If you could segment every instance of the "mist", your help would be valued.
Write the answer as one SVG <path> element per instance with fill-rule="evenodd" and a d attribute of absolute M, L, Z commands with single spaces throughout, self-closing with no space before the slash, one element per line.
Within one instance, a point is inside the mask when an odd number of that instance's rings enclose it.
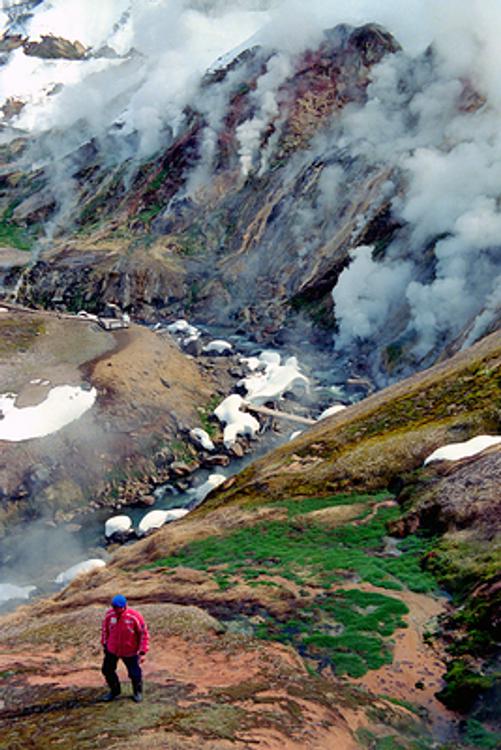
<path fill-rule="evenodd" d="M 393 171 L 390 182 L 380 190 L 391 193 L 391 213 L 406 227 L 376 259 L 373 248 L 353 246 L 350 251 L 351 261 L 332 291 L 338 330 L 335 346 L 344 350 L 381 337 L 397 309 L 407 317 L 406 335 L 417 359 L 425 359 L 445 337 L 452 338 L 469 325 L 468 344 L 486 332 L 499 310 L 500 267 L 499 258 L 501 170 L 501 61 L 498 54 L 498 31 L 501 26 L 501 5 L 495 0 L 313 0 L 307 6 L 298 0 L 218 0 L 140 0 L 54 0 L 34 6 L 32 15 L 8 28 L 27 34 L 33 40 L 48 32 L 82 42 L 89 50 L 86 60 L 67 62 L 29 58 L 17 49 L 0 70 L 0 100 L 18 95 L 26 104 L 11 125 L 10 138 L 26 131 L 39 139 L 29 155 L 35 166 L 52 164 L 52 188 L 59 208 L 53 225 L 62 227 L 72 214 L 71 163 L 61 166 L 60 158 L 92 138 L 99 144 L 113 133 L 113 153 L 107 152 L 107 159 L 144 161 L 168 145 L 185 124 L 185 107 L 194 101 L 206 120 L 199 163 L 187 179 L 187 192 L 194 195 L 209 182 L 218 133 L 238 70 L 233 71 L 218 87 L 197 88 L 206 71 L 228 63 L 241 49 L 257 44 L 273 51 L 252 95 L 254 112 L 237 130 L 242 178 L 266 172 L 274 135 L 263 150 L 260 139 L 271 122 L 280 133 L 278 91 L 293 69 L 294 57 L 319 41 L 323 30 L 339 24 L 379 23 L 392 33 L 403 49 L 375 66 L 364 106 L 347 106 L 342 116 L 316 140 L 319 151 L 327 146 L 373 165 L 388 164 Z M 342 167 L 332 164 L 323 171 L 316 210 L 305 208 L 294 217 L 298 263 L 312 249 L 304 234 L 321 219 L 327 222 L 343 204 Z M 431 247 L 436 261 L 432 277 L 422 274 L 424 250 Z M 8 24 L 8 4 L 4 3 L 0 23 Z"/>

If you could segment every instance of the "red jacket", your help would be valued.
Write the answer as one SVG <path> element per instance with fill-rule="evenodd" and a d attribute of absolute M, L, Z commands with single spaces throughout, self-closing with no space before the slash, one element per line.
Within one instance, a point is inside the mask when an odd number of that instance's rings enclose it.
<path fill-rule="evenodd" d="M 102 623 L 102 628 L 101 643 L 110 652 L 120 657 L 127 656 L 132 656 L 142 653 L 147 653 L 149 646 L 149 636 L 147 626 L 141 614 L 133 609 L 127 608 L 118 616 L 114 609 L 110 608 L 106 613 Z"/>

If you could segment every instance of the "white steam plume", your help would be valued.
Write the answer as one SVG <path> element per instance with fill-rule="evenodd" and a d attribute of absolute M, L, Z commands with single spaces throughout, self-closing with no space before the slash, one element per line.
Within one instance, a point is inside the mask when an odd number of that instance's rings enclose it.
<path fill-rule="evenodd" d="M 333 126 L 330 142 L 351 158 L 359 156 L 376 165 L 390 163 L 406 186 L 392 206 L 393 213 L 409 227 L 405 240 L 397 238 L 386 250 L 384 260 L 376 262 L 365 249 L 357 253 L 333 293 L 343 346 L 355 338 L 376 336 L 395 307 L 405 304 L 410 315 L 408 330 L 416 339 L 416 354 L 423 357 L 446 335 L 453 335 L 469 324 L 470 338 L 487 329 L 498 308 L 501 174 L 501 59 L 498 52 L 501 11 L 500 0 L 312 0 L 306 5 L 299 0 L 238 0 L 105 0 L 52 0 L 36 6 L 26 27 L 31 39 L 50 32 L 82 43 L 96 52 L 106 44 L 122 57 L 115 59 L 100 57 L 76 61 L 56 61 L 28 58 L 18 49 L 0 69 L 0 102 L 17 95 L 27 104 L 12 124 L 17 134 L 24 129 L 36 135 L 57 131 L 53 139 L 58 154 L 93 136 L 99 138 L 118 120 L 124 148 L 133 133 L 136 137 L 128 155 L 141 159 L 151 156 L 182 125 L 184 107 L 191 101 L 201 76 L 216 58 L 244 45 L 247 38 L 277 50 L 255 92 L 255 114 L 238 131 L 243 171 L 265 169 L 267 156 L 256 151 L 266 126 L 278 116 L 277 94 L 292 55 L 319 40 L 321 31 L 338 23 L 381 23 L 399 40 L 404 52 L 389 56 L 373 71 L 366 106 L 348 108 L 343 118 L 342 137 Z M 224 103 L 224 96 L 212 112 L 201 159 L 209 170 Z M 432 246 L 437 261 L 433 279 L 409 273 L 421 267 L 423 248 Z M 337 197 L 322 186 L 321 211 L 335 210 Z M 377 281 L 377 290 L 359 279 L 359 273 L 370 273 Z M 8 24 L 8 6 L 3 4 L 0 23 Z M 422 54 L 433 43 L 433 55 Z M 55 157 L 51 146 L 45 158 Z M 362 308 L 351 321 L 357 305 Z M 62 90 L 52 88 L 62 82 Z"/>

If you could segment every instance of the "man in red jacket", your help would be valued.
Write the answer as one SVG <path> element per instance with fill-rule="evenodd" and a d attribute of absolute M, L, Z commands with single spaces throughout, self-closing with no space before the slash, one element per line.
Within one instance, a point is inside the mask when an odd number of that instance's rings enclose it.
<path fill-rule="evenodd" d="M 121 690 L 119 679 L 116 670 L 119 657 L 125 663 L 133 689 L 133 701 L 138 702 L 142 701 L 142 671 L 140 666 L 149 647 L 149 636 L 147 626 L 141 614 L 127 606 L 127 600 L 123 595 L 119 594 L 112 598 L 111 608 L 107 611 L 102 623 L 101 643 L 104 650 L 104 659 L 102 667 L 102 672 L 110 689 L 109 693 L 104 697 L 104 701 L 112 701 L 120 694 Z"/>

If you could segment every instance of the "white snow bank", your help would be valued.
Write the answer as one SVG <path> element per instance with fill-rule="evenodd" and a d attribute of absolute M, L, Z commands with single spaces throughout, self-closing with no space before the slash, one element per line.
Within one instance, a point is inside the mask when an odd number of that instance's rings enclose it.
<path fill-rule="evenodd" d="M 215 450 L 214 444 L 210 437 L 206 431 L 200 428 L 194 428 L 189 433 L 192 440 L 198 444 L 207 451 L 211 451 Z"/>
<path fill-rule="evenodd" d="M 72 566 L 59 574 L 55 579 L 55 583 L 62 584 L 68 584 L 75 578 L 80 575 L 105 566 L 107 564 L 101 559 L 88 559 Z"/>
<path fill-rule="evenodd" d="M 252 356 L 250 357 L 241 357 L 239 360 L 240 363 L 245 365 L 249 371 L 253 372 L 260 368 L 264 368 L 264 363 L 258 357 Z"/>
<path fill-rule="evenodd" d="M 179 319 L 171 324 L 167 325 L 167 330 L 173 335 L 179 335 L 198 338 L 200 335 L 200 331 L 196 327 L 189 324 L 185 319 Z"/>
<path fill-rule="evenodd" d="M 237 394 L 232 394 L 222 401 L 220 405 L 214 410 L 214 413 L 221 423 L 225 424 L 223 435 L 223 441 L 226 448 L 230 448 L 235 442 L 238 435 L 253 437 L 260 428 L 259 421 L 249 414 L 245 412 L 240 411 L 243 401 L 242 397 Z"/>
<path fill-rule="evenodd" d="M 15 403 L 17 395 L 12 393 L 0 394 L 0 412 L 3 416 L 0 420 L 0 440 L 16 442 L 45 436 L 56 432 L 77 419 L 90 409 L 96 400 L 97 392 L 95 388 L 87 389 L 67 385 L 52 387 L 44 401 L 35 406 L 20 408 L 16 407 Z"/>
<path fill-rule="evenodd" d="M 203 347 L 202 351 L 205 353 L 213 353 L 222 354 L 229 353 L 233 350 L 233 346 L 231 343 L 224 340 L 220 340 L 216 339 L 216 340 L 211 341 Z"/>
<path fill-rule="evenodd" d="M 27 586 L 20 586 L 8 583 L 0 583 L 0 603 L 8 601 L 12 599 L 28 599 L 32 591 L 36 590 L 36 586 L 31 585 Z"/>
<path fill-rule="evenodd" d="M 132 521 L 130 517 L 126 515 L 118 515 L 110 518 L 106 521 L 105 526 L 105 537 L 108 538 L 112 536 L 116 533 L 126 533 L 130 531 L 132 527 Z"/>
<path fill-rule="evenodd" d="M 339 412 L 346 409 L 346 405 L 336 404 L 324 410 L 319 416 L 317 421 L 322 420 Z"/>
<path fill-rule="evenodd" d="M 144 516 L 140 522 L 138 528 L 138 536 L 142 536 L 151 531 L 159 528 L 166 523 L 177 520 L 185 516 L 189 511 L 185 508 L 175 508 L 168 510 L 155 510 L 151 511 Z"/>
<path fill-rule="evenodd" d="M 196 500 L 200 502 L 204 500 L 213 489 L 220 485 L 226 480 L 226 476 L 222 474 L 210 474 L 207 480 L 203 484 L 196 488 L 189 490 L 190 494 L 192 494 Z"/>
<path fill-rule="evenodd" d="M 277 352 L 265 351 L 259 355 L 259 361 L 264 368 L 264 372 L 259 372 L 240 381 L 239 384 L 247 390 L 247 400 L 256 405 L 261 405 L 267 402 L 281 397 L 283 393 L 300 385 L 307 391 L 309 387 L 309 379 L 299 371 L 298 363 L 296 357 L 289 357 L 284 364 L 280 364 L 281 358 Z"/>
<path fill-rule="evenodd" d="M 441 447 L 437 449 L 424 460 L 425 465 L 433 461 L 444 460 L 459 460 L 476 454 L 491 446 L 501 443 L 501 436 L 480 435 L 461 443 L 453 443 Z"/>

